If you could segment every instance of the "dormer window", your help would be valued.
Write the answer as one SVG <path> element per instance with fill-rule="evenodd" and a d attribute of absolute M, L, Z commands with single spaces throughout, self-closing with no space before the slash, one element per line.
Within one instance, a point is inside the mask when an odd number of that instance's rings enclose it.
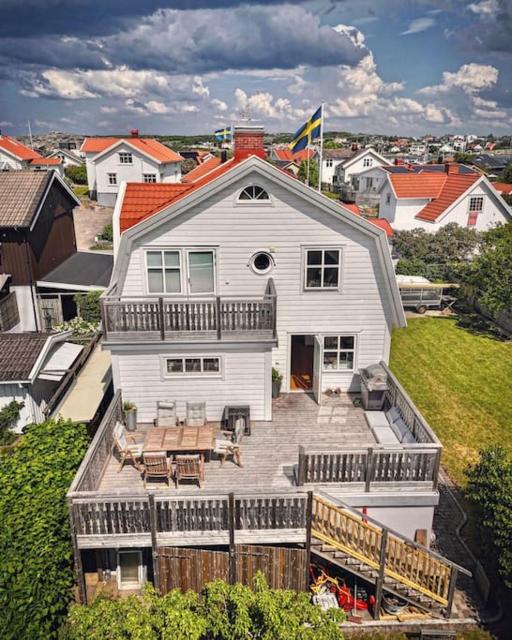
<path fill-rule="evenodd" d="M 249 185 L 242 190 L 239 196 L 239 201 L 263 201 L 269 202 L 270 198 L 268 192 L 260 186 L 256 185 Z"/>
<path fill-rule="evenodd" d="M 128 152 L 120 152 L 119 155 L 119 160 L 120 164 L 132 164 L 133 160 L 132 153 Z"/>
<path fill-rule="evenodd" d="M 369 157 L 367 157 L 363 159 L 363 167 L 371 167 L 373 163 L 373 158 Z"/>

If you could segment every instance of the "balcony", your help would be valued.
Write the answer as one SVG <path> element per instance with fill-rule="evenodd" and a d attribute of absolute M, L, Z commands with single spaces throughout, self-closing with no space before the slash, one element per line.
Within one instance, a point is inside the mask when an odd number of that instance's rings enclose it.
<path fill-rule="evenodd" d="M 102 319 L 105 341 L 110 343 L 135 341 L 162 342 L 185 342 L 191 339 L 207 341 L 276 341 L 276 311 L 277 297 L 273 281 L 269 279 L 263 298 L 248 298 L 215 297 L 200 299 L 181 299 L 168 297 L 129 299 L 109 296 L 102 299 Z"/>

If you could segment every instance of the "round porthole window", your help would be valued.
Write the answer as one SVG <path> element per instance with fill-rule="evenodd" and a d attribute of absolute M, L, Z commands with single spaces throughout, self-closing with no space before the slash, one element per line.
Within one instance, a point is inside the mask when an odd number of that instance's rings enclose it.
<path fill-rule="evenodd" d="M 269 253 L 265 252 L 258 252 L 252 256 L 250 263 L 252 270 L 259 274 L 263 274 L 267 273 L 271 270 L 274 265 L 274 261 L 272 257 Z"/>

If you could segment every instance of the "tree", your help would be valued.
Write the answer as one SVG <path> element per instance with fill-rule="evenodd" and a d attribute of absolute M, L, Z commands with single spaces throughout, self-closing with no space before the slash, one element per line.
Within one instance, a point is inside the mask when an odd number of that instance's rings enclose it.
<path fill-rule="evenodd" d="M 0 410 L 0 446 L 10 444 L 16 437 L 16 436 L 11 429 L 15 424 L 19 417 L 21 409 L 24 407 L 24 403 L 13 400 Z"/>
<path fill-rule="evenodd" d="M 187 158 L 182 161 L 181 166 L 181 171 L 182 175 L 184 175 L 188 173 L 192 170 L 197 166 L 198 166 L 196 162 L 191 158 Z"/>
<path fill-rule="evenodd" d="M 490 230 L 483 235 L 482 249 L 478 255 L 461 270 L 461 277 L 468 296 L 477 300 L 487 307 L 493 313 L 512 309 L 512 222 Z"/>
<path fill-rule="evenodd" d="M 7 452 L 0 455 L 0 627 L 2 640 L 15 640 L 54 639 L 65 616 L 72 595 L 73 573 L 68 511 L 65 496 L 67 490 L 87 448 L 88 439 L 84 425 L 60 420 L 30 426 L 17 445 Z"/>
<path fill-rule="evenodd" d="M 319 172 L 317 162 L 313 159 L 308 162 L 306 161 L 302 161 L 299 168 L 298 175 L 298 179 L 304 183 L 314 188 L 318 188 L 319 178 Z M 308 163 L 309 165 L 309 182 L 308 179 Z"/>
<path fill-rule="evenodd" d="M 323 610 L 312 603 L 308 594 L 269 588 L 263 576 L 259 573 L 255 575 L 254 590 L 240 584 L 230 585 L 222 581 L 213 582 L 206 585 L 200 597 L 192 592 L 183 594 L 175 589 L 162 597 L 157 596 L 152 587 L 147 587 L 143 599 L 132 596 L 124 600 L 97 598 L 88 606 L 72 605 L 67 624 L 62 631 L 62 640 L 128 640 L 132 639 L 157 640 L 172 639 L 179 640 L 235 640 L 246 638 L 265 640 L 342 640 L 343 636 L 339 627 L 345 616 L 341 609 Z"/>
<path fill-rule="evenodd" d="M 496 445 L 480 451 L 480 457 L 477 463 L 468 467 L 466 474 L 468 478 L 467 494 L 477 507 L 479 512 L 479 517 L 475 519 L 480 529 L 481 542 L 494 557 L 498 564 L 500 574 L 508 587 L 512 589 L 512 462 L 503 447 Z"/>
<path fill-rule="evenodd" d="M 473 156 L 471 153 L 465 152 L 456 152 L 454 155 L 454 161 L 458 163 L 465 164 L 471 164 L 472 162 Z"/>
<path fill-rule="evenodd" d="M 500 177 L 500 181 L 507 183 L 512 183 L 512 162 L 508 164 L 507 164 L 503 170 Z"/>
<path fill-rule="evenodd" d="M 102 290 L 96 290 L 81 294 L 77 294 L 72 298 L 77 306 L 79 316 L 87 323 L 98 324 L 101 319 L 101 311 L 99 299 L 102 294 Z"/>
<path fill-rule="evenodd" d="M 70 179 L 73 183 L 78 184 L 87 184 L 87 173 L 85 165 L 80 165 L 78 166 L 70 166 L 65 169 L 65 173 L 66 177 Z"/>

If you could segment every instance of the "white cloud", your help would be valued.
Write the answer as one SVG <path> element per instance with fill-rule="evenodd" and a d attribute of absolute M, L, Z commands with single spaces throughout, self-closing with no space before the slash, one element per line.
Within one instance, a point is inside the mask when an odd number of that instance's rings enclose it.
<path fill-rule="evenodd" d="M 228 110 L 228 105 L 223 101 L 219 99 L 215 98 L 211 101 L 212 106 L 219 111 L 224 112 Z"/>
<path fill-rule="evenodd" d="M 498 69 L 491 65 L 487 65 L 475 63 L 470 63 L 461 66 L 456 72 L 443 72 L 442 77 L 442 82 L 437 85 L 428 86 L 423 88 L 418 91 L 419 94 L 428 95 L 434 95 L 448 93 L 454 90 L 459 90 L 467 94 L 473 94 L 492 87 L 498 82 Z"/>
<path fill-rule="evenodd" d="M 474 107 L 473 112 L 474 117 L 485 120 L 501 119 L 506 118 L 508 114 L 505 110 L 499 108 L 496 101 L 484 99 L 478 96 L 472 96 L 472 103 Z"/>
<path fill-rule="evenodd" d="M 499 10 L 499 5 L 498 0 L 480 0 L 479 2 L 475 2 L 468 5 L 468 10 L 475 14 L 476 14 L 483 18 L 491 18 L 495 16 Z"/>
<path fill-rule="evenodd" d="M 420 33 L 427 30 L 432 27 L 436 24 L 436 20 L 431 17 L 423 17 L 411 21 L 407 29 L 400 34 L 403 35 L 410 35 Z"/>
<path fill-rule="evenodd" d="M 0 127 L 4 127 L 13 126 L 13 123 L 9 121 L 3 120 L 4 121 L 0 121 Z"/>
<path fill-rule="evenodd" d="M 162 102 L 154 100 L 152 100 L 144 104 L 150 113 L 159 115 L 166 114 L 169 112 L 168 106 Z"/>
<path fill-rule="evenodd" d="M 256 116 L 274 119 L 293 118 L 303 118 L 306 112 L 302 109 L 293 108 L 289 99 L 285 98 L 275 98 L 270 92 L 259 92 L 249 95 L 241 88 L 235 89 L 235 96 L 236 106 L 239 112 L 248 112 L 252 117 Z"/>

